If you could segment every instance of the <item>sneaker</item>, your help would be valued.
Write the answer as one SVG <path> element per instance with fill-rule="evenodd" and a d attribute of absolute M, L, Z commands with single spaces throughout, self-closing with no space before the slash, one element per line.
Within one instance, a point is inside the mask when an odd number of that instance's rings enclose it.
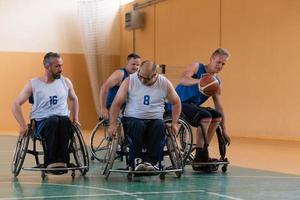
<path fill-rule="evenodd" d="M 47 166 L 47 169 L 64 168 L 67 168 L 67 164 L 66 163 L 58 162 L 56 163 L 52 163 Z M 58 170 L 47 170 L 46 172 L 51 174 L 60 175 L 68 172 L 68 170 L 66 169 L 62 169 Z"/>
<path fill-rule="evenodd" d="M 144 164 L 146 168 L 146 171 L 158 171 L 159 170 L 157 166 L 155 165 L 150 164 L 152 163 L 145 162 Z"/>
<path fill-rule="evenodd" d="M 134 163 L 134 167 L 135 165 L 134 170 L 137 171 L 145 171 L 146 169 L 146 167 L 144 163 L 143 163 L 141 158 L 135 158 Z"/>
<path fill-rule="evenodd" d="M 135 168 L 135 171 L 146 171 L 146 167 L 144 163 L 142 163 L 138 164 Z"/>
<path fill-rule="evenodd" d="M 206 162 L 208 162 L 210 159 L 209 154 L 207 148 L 206 149 L 200 148 L 196 148 L 195 158 L 193 159 L 193 163 Z"/>

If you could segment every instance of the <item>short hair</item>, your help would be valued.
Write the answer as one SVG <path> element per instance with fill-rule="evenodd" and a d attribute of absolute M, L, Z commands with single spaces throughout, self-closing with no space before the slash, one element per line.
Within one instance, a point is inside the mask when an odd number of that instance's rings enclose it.
<path fill-rule="evenodd" d="M 61 57 L 59 53 L 52 52 L 48 52 L 44 57 L 43 62 L 44 66 L 47 66 L 51 64 L 52 58 L 61 58 Z"/>
<path fill-rule="evenodd" d="M 211 57 L 214 57 L 218 55 L 219 56 L 223 56 L 230 57 L 231 56 L 229 52 L 229 51 L 224 48 L 220 48 L 216 49 L 212 54 Z"/>
<path fill-rule="evenodd" d="M 134 53 L 132 53 L 127 56 L 127 61 L 128 61 L 133 58 L 134 59 L 140 59 L 141 58 L 138 54 Z"/>
<path fill-rule="evenodd" d="M 143 61 L 142 61 L 141 65 L 142 67 L 145 63 L 150 62 L 154 63 L 152 65 L 152 72 L 154 72 L 157 68 L 157 64 L 156 64 L 149 60 L 145 60 Z"/>

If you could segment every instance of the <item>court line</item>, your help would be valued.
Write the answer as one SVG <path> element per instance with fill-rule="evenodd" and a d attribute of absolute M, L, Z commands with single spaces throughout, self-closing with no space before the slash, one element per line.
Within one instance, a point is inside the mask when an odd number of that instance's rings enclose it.
<path fill-rule="evenodd" d="M 44 183 L 28 182 L 20 182 L 20 184 L 43 185 L 48 185 L 59 186 L 70 187 L 85 188 L 98 190 L 105 191 L 115 192 L 120 194 L 121 195 L 127 195 L 135 197 L 137 197 L 136 195 L 132 195 L 131 193 L 124 192 L 119 190 L 103 188 L 99 187 L 88 186 L 80 185 L 63 184 L 51 183 Z M 19 183 L 14 181 L 10 182 L 4 182 L 0 181 L 0 185 L 2 183 L 6 184 Z"/>
<path fill-rule="evenodd" d="M 215 176 L 203 175 L 199 176 L 191 175 L 185 175 L 182 177 L 189 178 L 199 178 L 203 177 L 208 178 L 220 178 L 224 177 L 229 178 L 256 178 L 260 179 L 261 178 L 266 179 L 264 178 L 277 179 L 300 179 L 300 176 L 297 175 L 293 176 L 247 176 L 243 175 L 239 176 L 227 176 L 229 175 L 223 176 Z"/>
<path fill-rule="evenodd" d="M 300 177 L 299 175 L 291 176 L 244 176 L 246 175 L 236 176 L 237 175 L 233 176 L 228 175 L 222 176 L 223 175 L 218 176 L 210 175 L 203 175 L 199 176 L 191 175 L 184 175 L 181 177 L 186 178 L 203 178 L 201 177 L 210 178 L 220 178 L 224 177 L 229 178 L 262 178 L 279 179 L 300 179 Z M 18 179 L 27 178 L 41 178 L 41 176 L 19 176 Z M 97 175 L 93 176 L 89 175 L 85 175 L 84 177 L 89 178 L 101 178 L 101 176 Z M 0 176 L 1 179 L 9 179 L 14 178 L 13 175 L 11 176 Z M 69 177 L 66 175 L 64 176 L 50 176 L 51 180 L 53 178 L 64 178 Z M 80 177 L 82 176 L 77 176 Z M 70 177 L 71 179 L 71 176 Z"/>
<path fill-rule="evenodd" d="M 104 188 L 91 187 L 89 186 L 73 185 L 59 184 L 47 183 L 43 185 L 54 185 L 72 187 L 76 187 L 93 189 L 117 192 L 117 194 L 114 193 L 110 194 L 96 194 L 76 195 L 70 195 L 50 196 L 39 196 L 31 197 L 33 196 L 27 197 L 10 197 L 0 198 L 0 200 L 5 199 L 9 200 L 22 199 L 34 199 L 55 198 L 62 198 L 83 197 L 93 197 L 114 196 L 124 196 L 122 195 L 130 196 L 134 197 L 138 199 L 143 199 L 138 197 L 137 195 L 155 195 L 168 194 L 197 193 L 206 193 L 210 195 L 227 198 L 227 199 L 236 200 L 243 200 L 243 199 L 231 196 L 203 190 L 195 190 L 175 191 L 170 191 L 150 192 L 131 192 L 133 193 L 124 192 L 117 190 L 108 189 Z M 28 184 L 37 185 L 38 183 L 27 182 L 23 182 L 23 183 Z M 13 182 L 0 182 L 1 183 L 5 183 L 10 184 Z"/>

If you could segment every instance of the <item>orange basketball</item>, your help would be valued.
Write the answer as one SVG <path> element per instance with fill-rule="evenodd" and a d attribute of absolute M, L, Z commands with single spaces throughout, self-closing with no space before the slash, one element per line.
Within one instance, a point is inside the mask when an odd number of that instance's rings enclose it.
<path fill-rule="evenodd" d="M 199 81 L 199 91 L 203 94 L 207 96 L 211 96 L 216 94 L 220 89 L 220 85 L 218 80 L 215 76 L 208 73 L 206 73 L 202 75 Z"/>

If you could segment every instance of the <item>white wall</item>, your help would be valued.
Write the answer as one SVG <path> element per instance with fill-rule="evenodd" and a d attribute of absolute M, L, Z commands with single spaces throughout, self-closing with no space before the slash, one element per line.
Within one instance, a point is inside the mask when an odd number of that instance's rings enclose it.
<path fill-rule="evenodd" d="M 57 51 L 65 53 L 82 53 L 83 49 L 81 43 L 78 15 L 78 0 L 0 0 L 0 51 L 29 52 L 40 52 Z"/>

